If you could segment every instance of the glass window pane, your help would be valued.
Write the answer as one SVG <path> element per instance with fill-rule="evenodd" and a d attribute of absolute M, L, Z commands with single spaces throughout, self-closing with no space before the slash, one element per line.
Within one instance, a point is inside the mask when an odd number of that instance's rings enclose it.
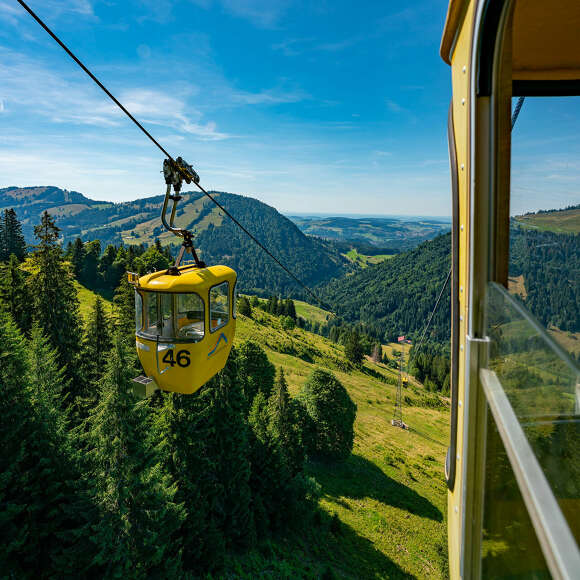
<path fill-rule="evenodd" d="M 141 294 L 135 290 L 135 322 L 136 332 L 140 332 L 142 328 L 143 322 L 143 300 Z"/>
<path fill-rule="evenodd" d="M 199 295 L 191 293 L 192 294 L 180 294 L 176 295 L 176 316 L 178 337 L 196 341 L 203 340 L 205 327 L 204 312 L 204 305 L 203 301 Z"/>
<path fill-rule="evenodd" d="M 160 294 L 160 301 L 162 324 L 162 331 L 161 335 L 166 338 L 174 338 L 173 312 L 172 307 L 172 295 L 163 293 L 164 294 Z"/>
<path fill-rule="evenodd" d="M 232 312 L 234 320 L 235 319 L 237 315 L 237 303 L 238 299 L 237 286 L 237 281 L 234 286 L 233 299 Z"/>
<path fill-rule="evenodd" d="M 229 282 L 224 282 L 210 289 L 210 329 L 213 331 L 227 324 L 229 317 Z"/>
<path fill-rule="evenodd" d="M 528 579 L 535 580 L 551 578 L 531 521 L 502 441 L 490 411 L 488 418 L 486 456 L 485 487 L 482 550 L 482 578 Z"/>
<path fill-rule="evenodd" d="M 555 339 L 578 360 L 580 356 L 580 221 L 580 163 L 580 97 L 526 97 L 512 132 L 510 214 L 511 218 L 510 241 L 509 289 L 542 324 Z M 513 107 L 519 98 L 513 98 Z"/>
<path fill-rule="evenodd" d="M 145 311 L 146 315 L 144 327 L 144 332 L 150 335 L 156 336 L 157 335 L 161 325 L 157 305 L 157 293 L 149 292 L 144 293 L 145 305 Z"/>
<path fill-rule="evenodd" d="M 577 512 L 580 501 L 580 462 L 577 457 L 580 446 L 580 371 L 573 360 L 549 336 L 521 305 L 501 287 L 495 284 L 489 284 L 487 294 L 488 335 L 490 339 L 489 368 L 494 370 L 517 417 L 530 445 L 577 540 L 580 541 L 580 519 Z"/>

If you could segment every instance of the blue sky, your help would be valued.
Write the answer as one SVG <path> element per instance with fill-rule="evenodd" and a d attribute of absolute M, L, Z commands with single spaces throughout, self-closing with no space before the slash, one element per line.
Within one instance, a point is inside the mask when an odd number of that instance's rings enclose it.
<path fill-rule="evenodd" d="M 30 0 L 30 5 L 174 155 L 183 155 L 197 170 L 205 187 L 254 196 L 285 212 L 448 215 L 450 210 L 446 132 L 447 108 L 451 96 L 449 68 L 439 59 L 438 48 L 446 11 L 446 1 L 408 3 L 377 1 L 364 2 L 271 0 Z M 0 1 L 0 185 L 55 185 L 80 191 L 93 198 L 121 201 L 163 192 L 162 156 L 77 68 L 14 0 Z M 518 126 L 522 147 L 515 150 L 514 188 L 520 187 L 522 209 L 546 208 L 546 176 L 556 175 L 548 200 L 559 206 L 578 202 L 579 124 L 577 111 L 567 103 L 551 103 L 553 119 L 537 103 L 525 105 Z M 539 126 L 549 133 L 556 126 L 562 130 L 545 155 L 546 142 L 536 134 Z"/>

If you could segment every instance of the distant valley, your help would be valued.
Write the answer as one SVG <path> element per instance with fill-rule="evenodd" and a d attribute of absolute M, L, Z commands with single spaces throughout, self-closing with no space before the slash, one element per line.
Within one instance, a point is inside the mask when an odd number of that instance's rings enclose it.
<path fill-rule="evenodd" d="M 342 217 L 290 216 L 289 217 L 305 234 L 317 236 L 326 239 L 336 241 L 367 244 L 400 251 L 412 248 L 422 242 L 433 238 L 437 235 L 449 231 L 451 221 L 444 218 L 425 218 L 385 216 L 381 217 Z"/>

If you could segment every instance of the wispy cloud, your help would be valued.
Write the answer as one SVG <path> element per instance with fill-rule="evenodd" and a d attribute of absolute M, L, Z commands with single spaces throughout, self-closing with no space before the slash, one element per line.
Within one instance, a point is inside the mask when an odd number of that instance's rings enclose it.
<path fill-rule="evenodd" d="M 387 98 L 386 100 L 385 98 L 385 103 L 389 111 L 393 112 L 394 113 L 400 113 L 405 111 L 407 109 L 405 109 L 393 100 Z"/>
<path fill-rule="evenodd" d="M 254 93 L 245 91 L 233 91 L 230 96 L 233 103 L 245 105 L 272 105 L 286 103 L 294 103 L 302 101 L 309 98 L 309 95 L 303 91 L 299 90 L 270 89 Z"/>
<path fill-rule="evenodd" d="M 9 57 L 0 63 L 0 98 L 5 113 L 17 113 L 23 109 L 41 116 L 52 122 L 107 127 L 114 127 L 124 122 L 121 112 L 84 79 L 77 81 L 68 79 L 51 71 L 40 63 L 32 60 L 18 53 L 10 52 Z M 137 87 L 123 91 L 118 96 L 130 112 L 146 122 L 196 136 L 203 140 L 222 140 L 231 136 L 218 130 L 216 124 L 211 121 L 203 121 L 201 112 L 187 105 L 187 97 L 198 90 L 194 87 L 187 87 L 180 96 L 170 96 L 160 91 Z"/>
<path fill-rule="evenodd" d="M 93 19 L 95 16 L 92 3 L 88 0 L 44 0 L 39 10 L 40 15 L 51 20 L 55 20 L 65 15 L 73 15 Z M 13 25 L 17 24 L 18 20 L 22 18 L 31 18 L 23 8 L 5 0 L 0 0 L 0 14 L 4 20 Z"/>
<path fill-rule="evenodd" d="M 217 5 L 226 13 L 232 16 L 246 20 L 257 28 L 264 29 L 277 29 L 293 0 L 189 0 L 191 4 L 207 11 Z M 140 18 L 141 21 L 152 20 L 161 23 L 170 22 L 175 16 L 174 8 L 176 3 L 171 0 L 139 0 L 144 10 Z"/>
<path fill-rule="evenodd" d="M 291 4 L 291 0 L 220 0 L 225 11 L 233 15 L 249 21 L 258 28 L 269 29 L 273 29 L 278 27 L 282 18 L 286 13 Z"/>
<path fill-rule="evenodd" d="M 339 52 L 350 48 L 361 41 L 363 37 L 359 36 L 353 36 L 334 41 L 320 42 L 315 38 L 311 37 L 303 38 L 289 38 L 278 43 L 272 45 L 273 50 L 282 52 L 284 55 L 289 57 L 298 56 L 306 52 Z"/>
<path fill-rule="evenodd" d="M 309 45 L 316 40 L 313 38 L 289 38 L 278 43 L 273 44 L 272 47 L 273 50 L 282 52 L 286 56 L 297 56 L 303 53 L 307 45 Z"/>

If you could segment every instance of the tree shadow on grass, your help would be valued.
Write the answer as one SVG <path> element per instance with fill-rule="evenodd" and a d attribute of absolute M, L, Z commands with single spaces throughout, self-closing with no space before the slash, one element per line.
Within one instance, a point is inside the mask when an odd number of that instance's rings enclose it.
<path fill-rule="evenodd" d="M 389 477 L 376 465 L 360 455 L 351 455 L 344 463 L 311 463 L 310 469 L 322 488 L 323 492 L 331 496 L 338 497 L 343 496 L 355 498 L 369 497 L 388 505 L 402 509 L 414 514 L 440 522 L 444 519 L 441 511 L 427 499 L 405 485 Z"/>
<path fill-rule="evenodd" d="M 317 529 L 313 529 L 314 542 L 310 541 L 309 551 L 319 562 L 325 562 L 337 578 L 344 578 L 377 579 L 381 578 L 414 579 L 413 575 L 407 573 L 383 553 L 375 548 L 371 541 L 361 536 L 350 526 L 339 520 L 333 522 L 331 516 L 323 512 L 321 525 Z"/>

